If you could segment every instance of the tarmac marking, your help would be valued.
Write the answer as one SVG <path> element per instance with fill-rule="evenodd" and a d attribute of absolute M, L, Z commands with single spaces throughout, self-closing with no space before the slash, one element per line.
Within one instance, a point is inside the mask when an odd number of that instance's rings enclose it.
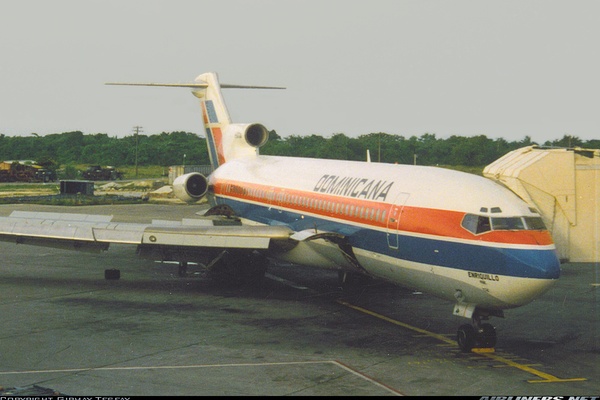
<path fill-rule="evenodd" d="M 322 364 L 330 364 L 342 369 L 358 377 L 395 395 L 402 396 L 404 395 L 395 389 L 378 381 L 375 379 L 337 360 L 326 360 L 324 361 L 309 361 L 287 362 L 255 363 L 207 364 L 183 365 L 157 366 L 133 366 L 85 368 L 56 369 L 46 370 L 10 371 L 0 371 L 0 376 L 5 375 L 36 374 L 61 373 L 83 372 L 94 371 L 115 371 L 138 370 L 154 370 L 177 369 L 212 368 L 245 367 L 259 367 Z"/>
<path fill-rule="evenodd" d="M 477 349 L 473 349 L 472 351 L 483 356 L 505 364 L 512 367 L 528 372 L 543 379 L 540 380 L 527 380 L 527 382 L 532 383 L 542 383 L 563 382 L 586 381 L 586 378 L 559 378 L 530 367 L 526 365 L 518 363 L 501 356 L 491 353 L 477 353 Z"/>
<path fill-rule="evenodd" d="M 559 378 L 533 368 L 527 365 L 518 363 L 507 358 L 498 355 L 488 349 L 480 349 L 474 348 L 471 352 L 482 357 L 486 357 L 503 364 L 530 373 L 543 379 L 526 380 L 530 383 L 542 383 L 565 382 L 586 381 L 588 378 Z M 443 335 L 431 332 L 393 319 L 377 313 L 349 303 L 338 298 L 337 302 L 342 305 L 391 323 L 439 340 L 447 344 L 451 344 L 454 346 L 458 346 L 454 340 L 449 339 Z"/>
<path fill-rule="evenodd" d="M 458 346 L 454 340 L 448 338 L 444 335 L 438 334 L 404 323 L 385 316 L 363 308 L 349 303 L 340 299 L 336 301 L 342 305 L 383 320 L 403 327 L 417 332 L 429 337 L 432 337 L 448 344 L 455 346 Z"/>
<path fill-rule="evenodd" d="M 405 396 L 403 394 L 391 387 L 380 382 L 369 376 L 350 367 L 345 364 L 344 364 L 339 361 L 332 361 L 335 363 L 339 366 L 346 370 L 367 380 L 370 382 L 387 390 L 394 394 L 401 396 Z"/>

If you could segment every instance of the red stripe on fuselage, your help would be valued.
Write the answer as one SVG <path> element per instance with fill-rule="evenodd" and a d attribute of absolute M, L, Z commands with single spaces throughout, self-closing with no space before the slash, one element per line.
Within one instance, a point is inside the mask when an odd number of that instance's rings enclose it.
<path fill-rule="evenodd" d="M 381 229 L 387 229 L 459 239 L 495 243 L 533 245 L 551 245 L 553 242 L 548 231 L 521 230 L 517 231 L 492 231 L 476 235 L 460 226 L 466 212 L 406 206 L 402 207 L 399 225 L 389 223 L 389 213 L 393 204 L 317 193 L 236 181 L 220 180 L 214 183 L 214 191 L 216 195 L 224 196 L 244 201 L 250 201 L 278 208 L 284 208 L 296 212 L 317 215 L 327 218 L 333 218 L 351 223 L 367 225 Z"/>
<path fill-rule="evenodd" d="M 225 163 L 225 158 L 223 150 L 222 133 L 220 127 L 213 127 L 215 128 L 211 128 L 211 130 L 216 148 L 218 159 L 219 165 L 221 165 Z"/>

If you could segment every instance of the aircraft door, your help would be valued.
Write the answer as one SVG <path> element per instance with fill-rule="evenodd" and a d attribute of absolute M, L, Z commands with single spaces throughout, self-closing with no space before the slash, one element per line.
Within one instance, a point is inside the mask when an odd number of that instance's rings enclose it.
<path fill-rule="evenodd" d="M 387 224 L 387 238 L 388 246 L 393 249 L 398 249 L 399 245 L 398 231 L 403 210 L 407 200 L 410 197 L 410 193 L 402 192 L 398 194 L 398 195 L 391 206 L 388 213 Z"/>

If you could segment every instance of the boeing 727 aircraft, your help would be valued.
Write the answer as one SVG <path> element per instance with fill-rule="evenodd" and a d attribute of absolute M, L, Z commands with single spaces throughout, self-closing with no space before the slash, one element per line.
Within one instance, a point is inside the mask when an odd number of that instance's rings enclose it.
<path fill-rule="evenodd" d="M 16 212 L 0 220 L 0 239 L 19 243 L 64 247 L 79 250 L 107 250 L 110 243 L 126 243 L 137 245 L 140 256 L 182 263 L 200 262 L 213 271 L 234 270 L 237 276 L 248 277 L 265 272 L 267 258 L 339 271 L 342 286 L 348 286 L 364 277 L 376 278 L 431 294 L 455 303 L 453 315 L 471 319 L 472 323 L 459 326 L 456 342 L 464 352 L 476 347 L 494 347 L 496 342 L 495 328 L 486 322 L 491 316 L 503 317 L 503 310 L 525 305 L 548 290 L 559 277 L 560 266 L 552 239 L 539 213 L 505 187 L 479 176 L 435 167 L 259 155 L 259 148 L 267 142 L 269 133 L 261 123 L 233 124 L 222 97 L 221 88 L 269 88 L 220 84 L 215 72 L 199 75 L 191 84 L 127 84 L 151 86 L 186 87 L 199 99 L 213 172 L 207 177 L 195 172 L 178 177 L 173 184 L 174 193 L 182 200 L 193 203 L 207 197 L 212 207 L 202 218 L 187 219 L 179 222 L 155 221 L 150 225 L 111 223 L 110 216 Z"/>

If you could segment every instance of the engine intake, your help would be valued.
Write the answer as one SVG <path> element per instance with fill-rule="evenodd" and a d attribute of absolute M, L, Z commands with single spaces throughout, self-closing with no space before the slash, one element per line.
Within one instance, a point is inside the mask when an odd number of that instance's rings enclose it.
<path fill-rule="evenodd" d="M 173 194 L 179 199 L 187 203 L 194 203 L 202 199 L 206 194 L 208 190 L 208 181 L 206 177 L 200 173 L 196 172 L 185 174 L 176 178 L 173 183 Z"/>
<path fill-rule="evenodd" d="M 250 145 L 257 148 L 262 146 L 268 141 L 269 137 L 269 132 L 265 126 L 261 124 L 257 123 L 253 123 L 248 125 L 245 130 L 244 135 L 245 141 Z"/>

